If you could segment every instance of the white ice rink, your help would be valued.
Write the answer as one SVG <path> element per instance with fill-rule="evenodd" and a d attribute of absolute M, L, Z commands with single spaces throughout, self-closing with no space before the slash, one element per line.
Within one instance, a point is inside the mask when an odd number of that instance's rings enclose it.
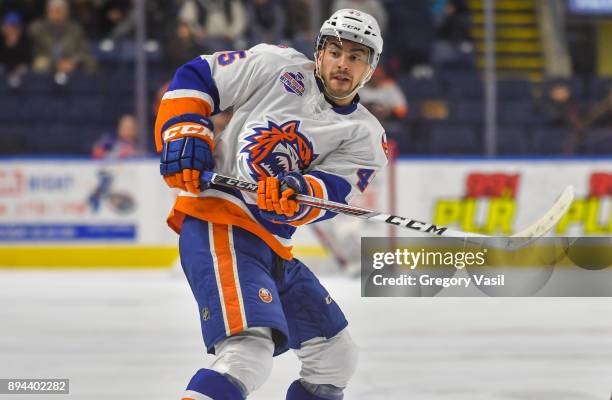
<path fill-rule="evenodd" d="M 461 299 L 447 298 L 361 299 L 359 281 L 340 277 L 321 279 L 348 316 L 353 337 L 361 348 L 360 365 L 344 399 L 471 400 L 610 400 L 612 388 L 612 299 L 595 298 Z M 211 358 L 204 353 L 196 307 L 184 278 L 174 271 L 0 271 L 0 378 L 69 378 L 71 395 L 0 396 L 17 400 L 68 399 L 89 400 L 126 399 L 161 400 L 178 399 L 188 380 L 196 370 L 209 364 Z M 248 399 L 270 400 L 283 399 L 286 388 L 297 376 L 299 366 L 291 352 L 276 358 L 272 375 L 266 384 Z"/>

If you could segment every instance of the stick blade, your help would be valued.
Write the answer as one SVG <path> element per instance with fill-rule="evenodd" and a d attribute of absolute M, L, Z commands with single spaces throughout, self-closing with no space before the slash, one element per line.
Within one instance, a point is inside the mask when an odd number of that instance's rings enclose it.
<path fill-rule="evenodd" d="M 543 236 L 556 226 L 559 221 L 568 210 L 572 203 L 575 195 L 573 185 L 568 185 L 551 208 L 539 219 L 531 225 L 510 237 L 509 247 L 516 249 L 524 246 L 530 243 L 536 239 Z"/>

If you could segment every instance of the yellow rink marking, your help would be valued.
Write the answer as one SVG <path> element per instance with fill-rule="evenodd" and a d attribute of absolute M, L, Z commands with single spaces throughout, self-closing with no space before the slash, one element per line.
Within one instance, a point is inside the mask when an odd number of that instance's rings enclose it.
<path fill-rule="evenodd" d="M 72 269 L 101 268 L 115 268 L 119 269 L 146 268 L 157 269 L 172 268 L 178 261 L 178 246 L 12 246 L 0 247 L 0 268 L 68 268 Z M 320 246 L 296 246 L 293 253 L 297 257 L 304 257 L 323 258 L 327 256 L 326 250 Z"/>

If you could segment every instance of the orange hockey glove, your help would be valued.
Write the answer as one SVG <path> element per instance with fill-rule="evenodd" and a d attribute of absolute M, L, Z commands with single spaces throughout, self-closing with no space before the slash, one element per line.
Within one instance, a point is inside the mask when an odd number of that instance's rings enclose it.
<path fill-rule="evenodd" d="M 292 172 L 279 176 L 279 178 L 271 177 L 267 177 L 259 182 L 257 194 L 257 205 L 260 209 L 260 214 L 265 218 L 278 223 L 284 223 L 293 221 L 299 219 L 310 207 L 300 204 L 292 198 L 295 194 L 309 194 L 308 184 L 302 175 L 296 172 Z"/>

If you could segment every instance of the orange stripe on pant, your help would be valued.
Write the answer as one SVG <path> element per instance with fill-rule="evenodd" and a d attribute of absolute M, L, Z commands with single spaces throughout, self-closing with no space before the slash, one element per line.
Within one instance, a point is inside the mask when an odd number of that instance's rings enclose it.
<path fill-rule="evenodd" d="M 220 289 L 223 295 L 222 298 L 228 325 L 225 329 L 229 331 L 229 335 L 233 335 L 245 329 L 245 322 L 242 317 L 242 299 L 238 289 L 239 285 L 238 280 L 238 276 L 235 276 L 234 261 L 230 246 L 229 229 L 229 225 L 214 224 L 213 222 L 212 227 L 214 250 L 217 259 L 219 279 L 221 285 Z"/>

